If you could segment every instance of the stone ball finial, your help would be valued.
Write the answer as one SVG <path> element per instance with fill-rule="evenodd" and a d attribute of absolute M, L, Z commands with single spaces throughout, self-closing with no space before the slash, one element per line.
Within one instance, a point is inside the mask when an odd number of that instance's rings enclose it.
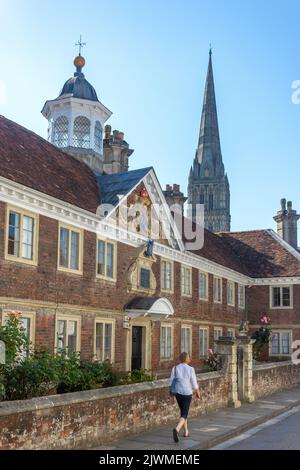
<path fill-rule="evenodd" d="M 76 58 L 75 56 L 74 62 L 73 62 L 76 68 L 81 69 L 85 66 L 85 60 L 83 56 L 79 55 Z"/>

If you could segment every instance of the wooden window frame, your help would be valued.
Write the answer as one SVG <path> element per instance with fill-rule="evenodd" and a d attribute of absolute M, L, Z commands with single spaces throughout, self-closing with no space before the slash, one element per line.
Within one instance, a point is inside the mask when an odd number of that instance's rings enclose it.
<path fill-rule="evenodd" d="M 98 237 L 96 243 L 96 278 L 101 279 L 115 283 L 117 280 L 117 242 L 111 239 Z M 113 277 L 111 277 L 107 276 L 106 271 L 107 266 L 106 259 L 106 252 L 107 254 L 106 245 L 109 244 L 113 245 L 113 251 L 114 255 L 113 264 Z M 99 241 L 102 241 L 105 245 L 105 274 L 99 274 L 98 271 L 98 261 L 99 245 Z"/>
<path fill-rule="evenodd" d="M 199 271 L 198 286 L 199 296 L 199 300 L 206 301 L 208 301 L 209 291 L 209 278 L 208 273 L 207 273 L 203 271 Z M 205 297 L 201 297 L 200 292 L 200 275 L 204 275 L 206 279 L 206 295 Z"/>
<path fill-rule="evenodd" d="M 39 215 L 37 214 L 19 207 L 7 204 L 6 211 L 5 237 L 5 259 L 7 260 L 34 266 L 37 266 L 38 262 L 39 230 Z M 23 231 L 23 220 L 24 216 L 32 218 L 34 222 L 33 233 L 32 253 L 33 255 L 32 259 L 28 259 L 24 258 L 19 254 L 19 256 L 8 254 L 9 232 L 9 218 L 10 212 L 17 212 L 20 216 L 20 239 L 19 241 L 20 253 L 22 249 Z"/>
<path fill-rule="evenodd" d="M 181 263 L 180 272 L 180 278 L 181 292 L 181 296 L 191 298 L 192 296 L 192 288 L 193 290 L 192 281 L 192 267 L 182 264 Z M 190 293 L 185 293 L 183 289 L 185 287 L 182 282 L 182 274 L 183 270 L 186 270 L 190 272 Z"/>
<path fill-rule="evenodd" d="M 71 315 L 57 314 L 55 317 L 55 325 L 54 352 L 58 354 L 58 345 L 57 347 L 58 339 L 58 321 L 67 321 L 67 331 L 68 329 L 68 322 L 71 321 L 76 321 L 78 326 L 77 330 L 76 345 L 76 352 L 80 354 L 81 346 L 81 316 L 77 315 Z M 68 344 L 66 344 L 66 351 L 68 347 Z"/>
<path fill-rule="evenodd" d="M 292 352 L 293 334 L 293 330 L 291 329 L 274 329 L 273 331 L 272 329 L 272 334 L 277 333 L 280 335 L 283 333 L 289 333 L 290 340 L 289 345 L 290 345 L 290 349 L 288 353 L 273 353 L 272 350 L 272 336 L 269 342 L 269 356 L 276 357 L 284 356 L 286 357 L 290 356 Z M 281 344 L 281 339 L 280 341 L 280 346 Z"/>
<path fill-rule="evenodd" d="M 83 274 L 83 258 L 84 230 L 78 228 L 61 222 L 59 222 L 58 227 L 58 245 L 57 264 L 57 268 L 59 271 L 71 273 L 81 275 Z M 78 269 L 74 269 L 67 267 L 60 266 L 60 249 L 61 233 L 61 229 L 65 229 L 75 233 L 79 234 L 79 240 L 78 263 Z M 69 256 L 69 266 L 70 266 L 71 255 L 71 251 L 70 246 L 71 248 L 72 237 L 69 236 L 69 244 L 68 248 Z"/>
<path fill-rule="evenodd" d="M 269 293 L 269 299 L 270 309 L 278 310 L 279 309 L 293 309 L 293 285 L 289 284 L 285 284 L 287 285 L 278 285 L 270 286 Z M 283 288 L 289 288 L 290 294 L 290 305 L 288 306 L 283 306 L 282 303 L 283 296 L 282 293 Z M 281 305 L 279 306 L 273 306 L 273 290 L 274 288 L 278 288 L 280 289 L 280 293 Z"/>
<path fill-rule="evenodd" d="M 19 311 L 21 317 L 30 319 L 30 326 L 31 326 L 29 338 L 31 345 L 34 349 L 35 342 L 36 326 L 36 312 L 32 312 L 26 311 L 23 312 L 18 310 L 18 313 Z M 12 310 L 6 309 L 8 310 L 3 310 L 2 315 L 2 323 L 3 327 L 5 323 L 5 319 L 9 318 L 9 314 L 13 309 Z"/>
<path fill-rule="evenodd" d="M 174 293 L 174 262 L 165 258 L 161 258 L 160 268 L 161 270 L 161 277 L 160 275 L 161 283 L 161 292 L 172 294 Z M 163 262 L 168 263 L 171 265 L 171 285 L 170 289 L 166 288 L 163 288 L 163 271 L 162 266 Z"/>
<path fill-rule="evenodd" d="M 192 325 L 184 324 L 181 325 L 180 336 L 180 352 L 189 352 L 190 357 L 192 357 L 192 350 L 193 352 L 192 343 L 192 339 L 193 341 L 192 334 Z M 185 329 L 189 329 L 190 331 L 190 351 L 182 351 L 181 347 L 182 335 L 182 330 L 184 330 Z"/>
<path fill-rule="evenodd" d="M 245 309 L 246 299 L 246 289 L 245 285 L 239 284 L 238 285 L 238 308 L 241 309 Z M 243 289 L 243 304 L 241 304 L 240 288 L 241 289 Z"/>
<path fill-rule="evenodd" d="M 112 329 L 111 348 L 111 363 L 113 364 L 115 361 L 115 355 L 116 335 L 116 320 L 114 319 L 105 318 L 101 317 L 96 317 L 94 323 L 94 331 L 93 352 L 95 361 L 102 362 L 97 358 L 96 349 L 96 332 L 97 324 L 101 323 L 103 325 L 108 324 L 112 325 Z M 104 342 L 103 344 L 103 349 L 104 347 Z M 105 329 L 103 329 L 104 333 Z"/>
<path fill-rule="evenodd" d="M 172 324 L 165 323 L 161 323 L 160 328 L 160 345 L 159 343 L 160 349 L 160 361 L 163 362 L 171 361 L 174 357 L 174 325 Z M 171 329 L 171 353 L 170 357 L 162 357 L 161 352 L 162 333 L 162 329 L 164 328 L 168 328 Z"/>
<path fill-rule="evenodd" d="M 213 279 L 213 302 L 217 304 L 222 304 L 223 302 L 223 278 L 218 276 L 214 276 Z M 216 300 L 215 295 L 215 281 L 216 281 L 219 280 L 220 282 L 220 300 Z"/>
<path fill-rule="evenodd" d="M 205 327 L 201 326 L 199 328 L 199 358 L 207 357 L 209 348 L 209 327 Z M 201 335 L 200 336 L 200 331 L 206 331 L 207 337 L 207 350 L 205 354 L 202 354 L 200 341 Z"/>
<path fill-rule="evenodd" d="M 227 305 L 230 306 L 235 306 L 235 282 L 233 281 L 227 280 L 227 293 L 226 291 L 227 297 Z M 229 302 L 228 294 L 228 290 L 230 285 L 232 286 L 232 303 Z"/>

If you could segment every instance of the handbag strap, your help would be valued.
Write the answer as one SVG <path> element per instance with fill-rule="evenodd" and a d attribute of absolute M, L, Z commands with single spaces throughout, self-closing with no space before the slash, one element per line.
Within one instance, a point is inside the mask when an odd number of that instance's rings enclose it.
<path fill-rule="evenodd" d="M 176 379 L 176 367 L 175 365 L 174 372 L 174 376 Z"/>

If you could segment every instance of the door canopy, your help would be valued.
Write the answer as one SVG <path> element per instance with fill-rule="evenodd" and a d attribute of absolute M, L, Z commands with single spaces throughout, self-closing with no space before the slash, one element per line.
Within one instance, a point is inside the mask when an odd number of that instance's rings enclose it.
<path fill-rule="evenodd" d="M 125 311 L 130 318 L 145 317 L 149 317 L 155 320 L 165 319 L 174 314 L 174 309 L 171 303 L 167 298 L 153 297 L 134 297 L 125 307 Z"/>

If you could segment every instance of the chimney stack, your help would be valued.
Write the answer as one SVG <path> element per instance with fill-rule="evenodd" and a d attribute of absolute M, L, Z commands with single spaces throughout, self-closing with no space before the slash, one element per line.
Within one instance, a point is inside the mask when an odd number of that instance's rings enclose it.
<path fill-rule="evenodd" d="M 173 186 L 169 184 L 166 185 L 166 190 L 163 191 L 164 195 L 169 206 L 175 212 L 179 212 L 183 214 L 184 210 L 184 204 L 187 199 L 188 198 L 183 195 L 185 194 L 180 191 L 180 185 L 178 184 L 174 184 Z"/>
<path fill-rule="evenodd" d="M 292 207 L 292 202 L 288 201 L 286 204 L 286 199 L 282 198 L 280 202 L 281 210 L 277 212 L 277 215 L 273 217 L 277 224 L 277 232 L 280 237 L 292 246 L 293 248 L 298 249 L 297 234 L 297 222 L 300 216 Z"/>
<path fill-rule="evenodd" d="M 129 144 L 125 141 L 124 137 L 124 132 L 120 132 L 119 130 L 112 130 L 112 126 L 106 124 L 104 132 L 105 137 L 103 141 L 103 169 L 104 173 L 110 174 L 127 172 L 129 167 L 129 158 L 132 154 L 133 150 L 129 148 Z"/>

